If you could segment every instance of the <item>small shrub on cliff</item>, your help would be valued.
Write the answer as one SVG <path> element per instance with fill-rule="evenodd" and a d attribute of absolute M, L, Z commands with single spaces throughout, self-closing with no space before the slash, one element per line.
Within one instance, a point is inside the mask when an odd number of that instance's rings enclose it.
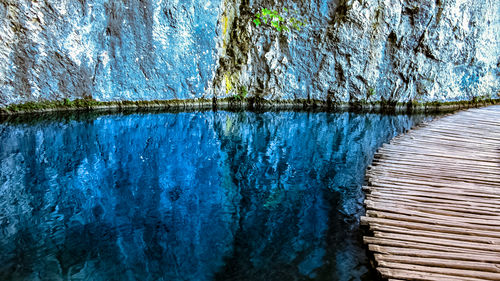
<path fill-rule="evenodd" d="M 248 93 L 247 88 L 245 86 L 241 86 L 238 91 L 238 94 L 233 95 L 232 99 L 236 101 L 241 101 L 245 99 Z"/>
<path fill-rule="evenodd" d="M 295 30 L 300 31 L 302 26 L 303 28 L 306 24 L 306 19 L 302 20 L 298 18 L 298 13 L 295 11 L 291 11 L 285 8 L 283 10 L 281 14 L 277 11 L 264 8 L 261 11 L 256 13 L 253 22 L 258 28 L 261 25 L 270 25 L 279 32 L 284 32 L 282 31 L 290 32 L 291 30 Z M 291 15 L 295 13 L 295 16 Z"/>
<path fill-rule="evenodd" d="M 368 100 L 376 94 L 374 93 L 376 93 L 374 88 L 372 87 L 368 89 L 367 96 L 367 100 Z"/>

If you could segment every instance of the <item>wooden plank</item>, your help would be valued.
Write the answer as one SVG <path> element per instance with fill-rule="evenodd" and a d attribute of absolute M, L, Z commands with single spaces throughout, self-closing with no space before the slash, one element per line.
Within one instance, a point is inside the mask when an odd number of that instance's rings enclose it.
<path fill-rule="evenodd" d="M 434 192 L 430 191 L 426 192 L 416 188 L 408 188 L 407 190 L 403 190 L 388 186 L 389 187 L 382 187 L 377 188 L 369 187 L 364 188 L 367 193 L 367 198 L 370 199 L 370 197 L 377 198 L 381 198 L 385 197 L 393 199 L 393 202 L 396 202 L 395 198 L 401 196 L 401 200 L 396 200 L 403 202 L 406 197 L 413 197 L 423 202 L 427 199 L 431 200 L 435 200 L 446 202 L 451 204 L 452 200 L 456 200 L 459 205 L 466 207 L 480 206 L 486 208 L 491 207 L 490 210 L 498 210 L 500 206 L 498 205 L 497 200 L 492 200 L 492 202 L 488 202 L 488 197 L 483 197 L 469 196 L 474 200 L 467 201 L 467 195 L 462 194 L 454 195 L 450 193 Z M 447 196 L 452 197 L 448 200 Z M 480 199 L 484 199 L 483 203 Z"/>
<path fill-rule="evenodd" d="M 408 215 L 404 215 L 385 212 L 374 212 L 368 209 L 367 215 L 371 217 L 391 219 L 399 220 L 400 221 L 413 222 L 430 223 L 440 225 L 451 226 L 455 226 L 472 229 L 482 230 L 496 232 L 500 233 L 500 227 L 496 226 L 486 225 L 473 221 L 465 222 L 458 220 L 453 217 L 449 217 L 449 219 L 437 218 L 425 218 Z"/>
<path fill-rule="evenodd" d="M 418 152 L 419 154 L 424 153 L 431 153 L 442 156 L 446 156 L 450 152 L 445 150 L 447 147 L 440 144 L 437 141 L 434 145 L 430 144 L 414 145 L 416 144 L 411 145 L 407 143 L 395 144 L 388 145 L 383 147 L 378 150 L 381 152 L 391 152 L 395 151 L 399 153 L 402 152 Z M 483 151 L 473 150 L 469 148 L 459 147 L 455 147 L 454 152 L 456 154 L 467 157 L 468 156 L 475 158 L 484 159 L 495 158 L 495 151 L 492 149 Z M 492 145 L 491 148 L 496 147 Z"/>
<path fill-rule="evenodd" d="M 461 158 L 459 159 L 450 159 L 448 158 L 444 159 L 438 156 L 431 156 L 427 155 L 425 157 L 419 154 L 415 154 L 407 153 L 409 154 L 402 153 L 398 154 L 376 154 L 374 157 L 374 161 L 378 161 L 379 163 L 383 160 L 389 159 L 393 159 L 396 161 L 412 161 L 421 163 L 423 161 L 430 163 L 453 163 L 468 164 L 476 166 L 487 166 L 491 167 L 498 168 L 498 163 L 494 161 L 490 162 L 487 162 L 479 160 Z"/>
<path fill-rule="evenodd" d="M 401 278 L 409 280 L 426 281 L 484 281 L 484 279 L 476 278 L 470 278 L 464 279 L 463 277 L 459 276 L 450 275 L 433 273 L 426 272 L 422 272 L 415 270 L 410 270 L 381 267 L 378 267 L 377 270 L 381 273 L 382 277 L 387 278 Z"/>
<path fill-rule="evenodd" d="M 480 175 L 482 180 L 487 179 L 488 182 L 492 182 L 496 183 L 500 182 L 499 177 L 500 173 L 493 173 L 486 171 L 475 170 L 467 169 L 453 169 L 453 167 L 431 167 L 412 166 L 406 165 L 401 168 L 401 165 L 397 166 L 393 165 L 382 165 L 383 171 L 374 171 L 371 175 L 379 173 L 383 175 L 386 174 L 396 174 L 411 175 L 415 175 L 420 177 L 429 176 L 429 172 L 432 168 L 433 173 L 438 173 L 439 177 L 443 177 L 455 179 L 459 179 L 463 178 L 470 179 L 476 179 L 476 177 Z"/>
<path fill-rule="evenodd" d="M 453 133 L 454 136 L 459 135 L 471 135 L 470 132 L 479 132 L 482 134 L 487 134 L 491 136 L 498 136 L 498 133 L 493 130 L 489 131 L 483 128 L 493 128 L 497 126 L 490 122 L 481 122 L 476 120 L 472 122 L 473 118 L 469 124 L 459 123 L 450 122 L 452 120 L 447 120 L 449 122 L 445 122 L 446 120 L 441 120 L 441 122 L 435 123 L 431 126 L 427 126 L 424 131 L 438 130 L 443 133 Z M 465 128 L 470 130 L 462 130 Z"/>
<path fill-rule="evenodd" d="M 425 266 L 449 268 L 469 270 L 478 271 L 482 271 L 496 273 L 500 273 L 500 266 L 496 264 L 492 263 L 472 261 L 465 261 L 457 262 L 454 260 L 445 259 L 441 258 L 426 258 L 407 256 L 395 255 L 391 255 L 375 254 L 376 261 L 382 261 L 396 263 L 408 264 Z"/>
<path fill-rule="evenodd" d="M 427 132 L 434 135 L 438 137 L 445 136 L 450 138 L 467 137 L 467 139 L 478 140 L 482 137 L 488 142 L 495 142 L 498 138 L 494 132 L 494 131 L 489 132 L 485 132 L 484 129 L 481 133 L 475 132 L 467 131 L 463 130 L 461 132 L 453 128 L 449 127 L 445 128 L 443 127 L 441 128 L 432 126 L 427 128 Z"/>
<path fill-rule="evenodd" d="M 462 147 L 475 148 L 479 148 L 483 147 L 492 148 L 496 147 L 496 142 L 489 143 L 477 141 L 473 142 L 464 142 L 460 138 L 455 138 L 445 137 L 443 140 L 443 137 L 439 137 L 435 138 L 433 133 L 425 134 L 421 132 L 426 130 L 424 129 L 417 135 L 413 135 L 409 134 L 409 137 L 401 138 L 397 138 L 390 142 L 387 146 L 393 145 L 398 144 L 396 145 L 406 144 L 413 145 L 418 138 L 419 144 L 436 144 L 438 143 L 442 145 L 452 144 L 458 146 Z M 480 134 L 476 133 L 476 135 L 480 137 Z"/>
<path fill-rule="evenodd" d="M 390 159 L 386 159 L 380 164 L 376 159 L 368 169 L 369 170 L 378 165 L 382 165 L 384 167 L 395 168 L 401 168 L 405 166 L 414 169 L 423 169 L 442 170 L 446 169 L 448 171 L 462 172 L 471 173 L 477 172 L 492 175 L 500 176 L 500 167 L 493 167 L 495 166 L 486 167 L 466 165 L 461 163 L 449 163 L 451 162 L 443 163 L 435 162 L 429 163 L 418 161 L 410 162 L 399 160 Z M 380 170 L 382 167 L 379 167 Z"/>
<path fill-rule="evenodd" d="M 498 139 L 490 134 L 481 134 L 483 135 L 479 136 L 476 134 L 467 133 L 466 131 L 463 131 L 458 134 L 454 132 L 450 132 L 442 131 L 441 129 L 437 128 L 438 129 L 433 128 L 429 128 L 430 133 L 432 133 L 438 136 L 448 136 L 451 138 L 458 136 L 466 136 L 470 137 L 467 139 L 471 139 L 482 142 L 484 139 L 484 142 L 490 144 L 490 143 L 494 143 L 499 140 Z"/>
<path fill-rule="evenodd" d="M 361 219 L 361 223 L 366 225 L 379 224 L 393 226 L 398 226 L 405 227 L 411 229 L 424 230 L 435 231 L 439 231 L 447 233 L 459 234 L 470 235 L 475 235 L 487 237 L 500 238 L 500 233 L 493 231 L 480 230 L 461 227 L 455 226 L 446 226 L 432 223 L 424 222 L 410 222 L 391 219 L 377 218 L 362 216 Z"/>
<path fill-rule="evenodd" d="M 414 186 L 421 186 L 439 188 L 450 188 L 468 190 L 476 191 L 485 192 L 493 194 L 497 194 L 500 187 L 493 186 L 474 183 L 458 182 L 441 182 L 433 181 L 430 179 L 420 180 L 416 179 L 396 178 L 398 179 L 385 176 L 379 177 L 369 179 L 372 186 L 399 186 L 402 188 Z"/>
<path fill-rule="evenodd" d="M 437 216 L 444 217 L 448 217 L 453 216 L 462 219 L 466 218 L 479 219 L 483 219 L 487 218 L 494 225 L 500 225 L 500 216 L 494 213 L 489 215 L 481 214 L 473 214 L 466 212 L 456 211 L 442 210 L 435 208 L 430 208 L 427 206 L 411 206 L 399 204 L 396 202 L 380 202 L 380 199 L 376 202 L 369 200 L 365 200 L 365 205 L 368 210 L 390 212 L 402 214 L 419 216 L 426 217 L 433 217 Z"/>
<path fill-rule="evenodd" d="M 371 181 L 376 187 L 377 183 L 386 185 L 409 186 L 424 186 L 440 188 L 453 188 L 462 189 L 477 190 L 483 192 L 488 192 L 493 194 L 497 194 L 500 189 L 500 187 L 497 187 L 489 185 L 482 185 L 474 183 L 456 182 L 455 181 L 442 183 L 434 181 L 427 179 L 420 179 L 416 180 L 412 179 L 406 179 L 386 177 L 378 177 L 371 180 Z"/>
<path fill-rule="evenodd" d="M 426 258 L 436 258 L 456 261 L 456 263 L 460 263 L 464 261 L 473 261 L 489 263 L 500 264 L 500 256 L 493 255 L 466 253 L 447 252 L 435 250 L 421 250 L 415 251 L 415 249 L 398 247 L 382 246 L 374 244 L 369 244 L 369 250 L 373 252 L 378 253 L 397 256 L 408 256 Z"/>
<path fill-rule="evenodd" d="M 377 268 L 384 278 L 403 280 L 500 280 L 500 105 L 488 108 L 471 110 L 447 116 L 420 126 L 404 135 L 397 136 L 388 144 L 383 145 L 375 155 L 373 163 L 367 170 L 366 177 L 368 184 L 362 188 L 365 193 L 366 216 L 361 216 L 361 224 L 369 226 L 373 236 L 363 237 L 370 251 L 374 251 Z"/>
<path fill-rule="evenodd" d="M 490 255 L 494 255 L 495 251 L 488 251 L 477 249 L 465 248 L 453 246 L 432 244 L 419 242 L 407 241 L 397 240 L 384 238 L 372 237 L 366 237 L 366 235 L 363 239 L 366 244 L 371 244 L 383 246 L 399 247 L 403 248 L 414 249 L 414 251 L 425 250 L 439 250 L 445 252 L 462 253 L 466 253 Z"/>
<path fill-rule="evenodd" d="M 416 179 L 421 178 L 425 176 L 427 179 L 431 179 L 443 183 L 448 183 L 452 184 L 453 181 L 471 183 L 476 184 L 480 184 L 488 186 L 495 186 L 500 184 L 497 179 L 493 180 L 478 176 L 478 178 L 475 178 L 463 176 L 457 176 L 453 178 L 448 175 L 438 174 L 428 174 L 422 173 L 420 174 L 399 172 L 401 173 L 392 172 L 388 173 L 387 170 L 385 173 L 375 172 L 372 173 L 371 177 L 386 177 L 390 176 L 395 177 L 407 179 Z"/>
<path fill-rule="evenodd" d="M 417 178 L 437 179 L 443 181 L 456 181 L 474 183 L 482 183 L 488 185 L 500 185 L 500 177 L 496 176 L 488 175 L 485 173 L 476 173 L 475 175 L 465 172 L 458 175 L 452 171 L 447 171 L 436 169 L 432 171 L 436 174 L 429 174 L 430 170 L 418 169 L 414 169 L 406 170 L 396 169 L 392 167 L 384 166 L 384 171 L 375 171 L 371 173 L 371 177 L 376 177 L 380 175 L 385 176 L 389 175 L 394 177 Z"/>
<path fill-rule="evenodd" d="M 447 129 L 449 133 L 450 132 L 458 134 L 456 135 L 461 135 L 465 129 L 468 134 L 472 133 L 476 136 L 488 135 L 491 136 L 496 136 L 500 138 L 500 133 L 497 133 L 493 130 L 496 129 L 495 126 L 491 125 L 482 125 L 481 127 L 473 126 L 465 126 L 461 125 L 460 127 L 456 127 L 444 126 L 439 124 L 435 124 L 437 125 L 432 126 L 432 129 Z M 485 128 L 489 128 L 494 129 L 490 132 L 485 132 Z"/>
<path fill-rule="evenodd" d="M 371 217 L 388 218 L 398 218 L 405 217 L 403 218 L 411 217 L 415 219 L 414 221 L 429 221 L 435 223 L 439 222 L 440 220 L 447 221 L 455 223 L 460 223 L 459 225 L 467 226 L 474 225 L 481 225 L 474 228 L 481 228 L 479 229 L 498 231 L 499 221 L 495 220 L 490 220 L 486 218 L 479 219 L 475 218 L 463 217 L 454 217 L 418 211 L 408 210 L 399 210 L 395 208 L 390 208 L 388 207 L 383 210 L 376 210 L 370 209 L 366 211 L 366 215 Z"/>
<path fill-rule="evenodd" d="M 388 268 L 411 270 L 421 272 L 433 273 L 460 277 L 475 278 L 485 280 L 500 280 L 500 274 L 496 273 L 474 270 L 465 270 L 452 268 L 436 267 L 407 264 L 391 262 L 382 261 L 378 261 L 379 266 L 383 267 Z"/>
<path fill-rule="evenodd" d="M 460 141 L 460 137 L 454 137 L 449 135 L 445 135 L 434 132 L 425 133 L 419 132 L 419 135 L 414 137 L 409 134 L 409 138 L 405 138 L 395 139 L 391 142 L 382 146 L 382 149 L 389 147 L 401 146 L 401 143 L 412 140 L 415 146 L 421 139 L 426 139 L 430 141 L 439 142 L 439 141 L 448 142 Z M 487 140 L 483 141 L 483 139 L 475 139 L 467 138 L 467 145 L 471 145 L 486 146 L 494 147 L 497 143 L 495 141 Z"/>
<path fill-rule="evenodd" d="M 398 241 L 419 242 L 429 244 L 434 244 L 438 245 L 445 246 L 457 247 L 467 249 L 473 249 L 485 251 L 500 252 L 500 245 L 496 244 L 491 244 L 463 241 L 452 239 L 448 239 L 432 237 L 419 236 L 412 233 L 408 234 L 394 233 L 389 233 L 378 231 L 374 231 L 374 236 L 378 238 L 392 239 L 393 240 Z"/>
<path fill-rule="evenodd" d="M 410 169 L 429 170 L 440 171 L 445 169 L 450 172 L 452 171 L 456 173 L 472 173 L 476 172 L 482 174 L 487 174 L 485 175 L 500 177 L 500 168 L 492 167 L 484 167 L 476 166 L 472 167 L 469 165 L 462 165 L 455 163 L 434 163 L 422 164 L 422 162 L 416 162 L 394 161 L 390 159 L 386 159 L 382 166 L 377 162 L 373 162 L 367 169 L 367 171 L 371 171 L 373 169 L 384 169 L 385 167 L 394 169 L 398 168 L 402 166 L 406 166 Z M 377 166 L 381 166 L 377 168 Z"/>
<path fill-rule="evenodd" d="M 375 197 L 375 196 L 388 197 L 386 198 L 393 197 L 410 198 L 414 198 L 423 202 L 453 202 L 454 200 L 464 205 L 479 206 L 486 207 L 492 209 L 500 209 L 500 206 L 497 200 L 485 200 L 483 201 L 472 198 L 468 199 L 467 197 L 458 195 L 450 196 L 434 193 L 436 194 L 431 194 L 424 192 L 417 192 L 407 191 L 403 190 L 394 190 L 389 193 L 385 193 L 381 190 L 371 191 L 370 196 Z"/>
<path fill-rule="evenodd" d="M 493 204 L 478 202 L 467 201 L 463 200 L 459 201 L 455 199 L 437 198 L 425 197 L 403 194 L 385 194 L 378 192 L 372 192 L 366 196 L 367 198 L 374 201 L 381 199 L 390 199 L 396 201 L 406 202 L 423 203 L 432 203 L 445 204 L 455 206 L 460 206 L 464 208 L 481 208 L 485 210 L 496 212 L 500 211 L 500 206 Z M 456 200 L 456 202 L 453 201 Z"/>
<path fill-rule="evenodd" d="M 460 183 L 450 183 L 446 181 L 441 181 L 434 179 L 436 184 L 445 184 L 449 183 L 449 188 L 456 188 L 458 193 L 452 194 L 443 194 L 443 192 L 438 192 L 440 187 L 433 187 L 425 185 L 403 184 L 391 183 L 387 180 L 391 176 L 382 176 L 369 179 L 369 185 L 367 185 L 368 191 L 373 194 L 378 193 L 391 193 L 393 194 L 427 196 L 426 197 L 457 200 L 463 200 L 473 202 L 481 203 L 484 205 L 493 205 L 498 206 L 500 200 L 497 196 L 496 189 L 491 189 L 491 185 L 484 187 L 484 192 L 492 194 L 491 199 L 486 200 L 484 196 L 472 196 L 472 194 L 477 193 L 483 189 L 481 185 L 478 186 L 478 191 L 462 188 L 461 188 Z M 417 179 L 417 177 L 412 177 L 398 176 L 399 181 L 409 180 L 409 181 Z M 427 179 L 431 180 L 434 178 L 429 178 Z"/>
<path fill-rule="evenodd" d="M 393 149 L 388 151 L 384 149 L 380 149 L 379 152 L 384 153 L 390 152 L 392 156 L 402 157 L 407 156 L 413 156 L 417 157 L 422 160 L 429 160 L 431 161 L 433 157 L 451 160 L 469 161 L 474 161 L 478 162 L 487 163 L 497 164 L 497 160 L 493 157 L 488 157 L 487 159 L 478 157 L 469 157 L 458 155 L 459 156 L 451 155 L 444 155 L 437 153 L 428 152 L 408 151 L 398 151 Z"/>
<path fill-rule="evenodd" d="M 438 214 L 447 214 L 461 216 L 466 217 L 478 215 L 495 216 L 499 214 L 494 211 L 486 210 L 483 208 L 473 208 L 469 206 L 465 208 L 459 205 L 433 203 L 431 204 L 419 202 L 420 203 L 415 203 L 411 201 L 400 200 L 396 201 L 388 199 L 379 198 L 375 201 L 366 198 L 364 202 L 366 207 L 370 209 L 374 204 L 385 204 L 396 207 L 401 208 L 405 208 L 419 210 L 425 210 L 430 213 L 434 212 Z"/>
<path fill-rule="evenodd" d="M 490 123 L 480 123 L 477 121 L 473 121 L 478 123 L 474 124 L 470 124 L 472 125 L 464 124 L 460 124 L 446 123 L 448 124 L 440 123 L 436 124 L 431 127 L 434 129 L 449 129 L 449 132 L 455 132 L 459 134 L 462 134 L 464 129 L 467 129 L 467 132 L 470 133 L 487 134 L 500 137 L 500 133 L 496 133 L 494 130 L 490 132 L 489 131 L 485 132 L 484 128 L 489 128 L 493 129 L 498 126 L 494 124 Z"/>
<path fill-rule="evenodd" d="M 364 187 L 368 191 L 380 191 L 380 192 L 401 190 L 401 189 L 414 191 L 421 192 L 426 192 L 430 194 L 455 195 L 463 196 L 472 197 L 482 200 L 486 198 L 500 199 L 500 188 L 499 191 L 489 192 L 485 190 L 478 190 L 464 189 L 449 187 L 433 187 L 422 185 L 405 185 L 397 184 L 399 185 L 383 184 L 372 184 L 373 185 Z"/>

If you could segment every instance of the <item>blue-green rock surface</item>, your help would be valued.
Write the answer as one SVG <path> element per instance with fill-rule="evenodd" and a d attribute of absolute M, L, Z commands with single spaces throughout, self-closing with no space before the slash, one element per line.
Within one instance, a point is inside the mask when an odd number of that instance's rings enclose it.
<path fill-rule="evenodd" d="M 81 0 L 77 1 L 51 0 L 0 0 L 0 106 L 33 101 L 89 97 L 102 101 L 206 98 L 232 96 L 246 88 L 249 96 L 288 100 L 308 98 L 341 102 L 356 101 L 442 101 L 469 100 L 475 97 L 498 98 L 500 51 L 500 2 L 493 0 L 480 1 L 466 0 L 421 0 L 417 1 L 373 0 L 272 1 L 264 0 L 160 0 Z M 299 31 L 279 32 L 268 25 L 257 26 L 251 21 L 262 8 L 274 9 L 282 13 L 285 9 L 308 24 Z"/>

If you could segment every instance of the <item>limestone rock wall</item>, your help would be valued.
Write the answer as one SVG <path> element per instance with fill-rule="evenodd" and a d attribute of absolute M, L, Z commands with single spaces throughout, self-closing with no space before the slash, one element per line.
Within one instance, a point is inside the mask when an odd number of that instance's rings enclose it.
<path fill-rule="evenodd" d="M 282 1 L 254 0 L 240 3 L 234 31 L 228 45 L 233 56 L 225 59 L 229 61 L 225 69 L 219 71 L 219 76 L 234 78 L 231 84 L 241 83 L 255 94 L 270 98 L 299 98 L 330 99 L 334 101 L 369 101 L 388 100 L 404 102 L 409 101 L 442 101 L 467 100 L 476 97 L 497 97 L 499 90 L 500 41 L 500 2 L 489 0 L 483 1 L 461 0 L 423 0 L 415 1 L 387 0 L 289 1 L 283 6 Z M 269 26 L 256 26 L 251 22 L 255 13 L 264 7 L 280 10 L 285 6 L 310 22 L 298 32 L 282 33 Z M 225 83 L 218 82 L 219 94 L 229 92 Z"/>
<path fill-rule="evenodd" d="M 99 100 L 126 100 L 179 99 L 200 97 L 209 92 L 214 75 L 218 52 L 216 48 L 218 15 L 220 8 L 220 1 L 176 0 L 40 0 L 0 0 L 0 103 L 7 104 L 45 99 L 78 98 L 89 96 Z"/>
<path fill-rule="evenodd" d="M 243 92 L 268 99 L 299 99 L 306 98 L 337 101 L 442 101 L 467 100 L 476 97 L 498 97 L 500 88 L 500 2 L 493 0 L 476 1 L 470 0 L 312 0 L 308 1 L 240 0 L 159 0 L 71 0 L 0 0 L 0 106 L 31 101 L 89 97 L 103 101 L 205 98 L 230 96 Z M 294 11 L 309 23 L 299 31 L 279 32 L 267 25 L 256 26 L 252 21 L 261 8 Z"/>

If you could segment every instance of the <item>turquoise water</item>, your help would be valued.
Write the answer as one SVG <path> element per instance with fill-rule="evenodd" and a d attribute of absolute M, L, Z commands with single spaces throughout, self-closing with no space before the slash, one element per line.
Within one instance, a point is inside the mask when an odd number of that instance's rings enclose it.
<path fill-rule="evenodd" d="M 94 115 L 46 115 L 34 120 L 8 120 L 0 123 L 0 280 L 316 280 L 374 280 L 362 242 L 358 219 L 363 212 L 363 194 L 361 189 L 365 170 L 377 148 L 397 134 L 428 118 L 424 116 L 282 111 L 261 113 L 245 112 L 206 111 L 177 113 Z"/>

